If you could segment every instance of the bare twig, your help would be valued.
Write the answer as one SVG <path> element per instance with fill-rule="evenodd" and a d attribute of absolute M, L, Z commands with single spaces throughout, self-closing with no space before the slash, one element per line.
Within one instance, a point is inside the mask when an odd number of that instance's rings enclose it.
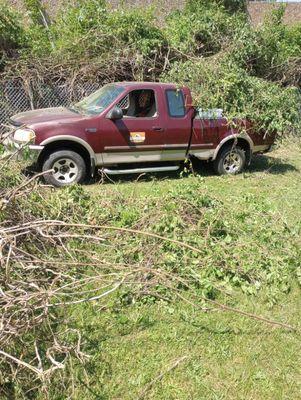
<path fill-rule="evenodd" d="M 176 368 L 182 363 L 188 359 L 188 357 L 187 356 L 183 356 L 175 361 L 164 371 L 163 371 L 159 374 L 150 382 L 145 386 L 141 392 L 138 397 L 138 400 L 140 400 L 144 399 L 148 392 L 152 389 L 154 385 L 163 379 L 165 375 L 166 375 Z"/>
<path fill-rule="evenodd" d="M 206 298 L 204 298 L 204 300 L 224 310 L 239 314 L 249 318 L 257 320 L 272 325 L 277 326 L 294 331 L 298 331 L 299 330 L 295 327 L 291 325 L 284 323 L 268 319 L 264 317 L 256 315 L 252 313 L 246 312 L 239 309 L 228 306 L 224 304 L 222 304 L 214 300 Z"/>

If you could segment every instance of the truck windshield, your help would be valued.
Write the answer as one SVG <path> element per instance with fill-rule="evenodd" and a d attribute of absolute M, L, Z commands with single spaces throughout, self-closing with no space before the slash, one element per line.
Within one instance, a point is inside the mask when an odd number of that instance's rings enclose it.
<path fill-rule="evenodd" d="M 91 115 L 95 115 L 101 113 L 105 109 L 125 90 L 122 86 L 111 84 L 104 86 L 79 102 L 73 105 L 72 108 L 77 111 L 85 113 Z"/>

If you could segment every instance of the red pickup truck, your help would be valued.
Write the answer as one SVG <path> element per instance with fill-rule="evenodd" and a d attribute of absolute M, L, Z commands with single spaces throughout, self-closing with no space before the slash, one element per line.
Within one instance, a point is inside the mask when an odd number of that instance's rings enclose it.
<path fill-rule="evenodd" d="M 178 169 L 181 162 L 187 158 L 193 156 L 199 159 L 212 161 L 215 171 L 219 174 L 237 174 L 250 162 L 253 153 L 269 151 L 275 137 L 261 135 L 253 131 L 249 121 L 237 120 L 237 128 L 230 127 L 219 111 L 205 114 L 193 107 L 191 92 L 186 86 L 180 88 L 173 84 L 141 82 L 120 82 L 106 85 L 94 93 L 68 108 L 62 107 L 35 110 L 14 115 L 10 120 L 13 130 L 11 142 L 15 146 L 28 147 L 42 171 L 54 170 L 45 176 L 46 182 L 55 186 L 63 186 L 84 181 L 88 176 L 92 176 L 97 168 L 102 168 L 105 174 L 124 174 L 157 171 L 169 171 Z"/>

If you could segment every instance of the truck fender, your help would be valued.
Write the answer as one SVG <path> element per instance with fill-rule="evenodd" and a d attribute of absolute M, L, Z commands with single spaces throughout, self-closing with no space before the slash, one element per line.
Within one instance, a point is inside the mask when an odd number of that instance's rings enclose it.
<path fill-rule="evenodd" d="M 253 153 L 254 145 L 253 141 L 252 140 L 249 135 L 245 134 L 241 133 L 243 134 L 232 134 L 230 135 L 225 137 L 219 144 L 216 148 L 213 155 L 212 160 L 215 160 L 222 146 L 229 141 L 235 139 L 242 139 L 248 142 L 250 146 L 251 155 Z"/>
<path fill-rule="evenodd" d="M 77 143 L 81 145 L 86 149 L 90 156 L 91 168 L 92 174 L 94 173 L 95 165 L 96 165 L 95 158 L 96 160 L 95 154 L 92 148 L 87 142 L 80 138 L 75 136 L 69 135 L 56 135 L 58 136 L 53 136 L 46 139 L 39 144 L 39 145 L 44 147 L 52 143 L 62 141 L 69 141 Z"/>

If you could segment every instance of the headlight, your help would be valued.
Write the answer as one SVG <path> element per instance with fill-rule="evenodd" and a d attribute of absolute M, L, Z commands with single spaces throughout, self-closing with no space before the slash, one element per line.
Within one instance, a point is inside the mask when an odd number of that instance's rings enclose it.
<path fill-rule="evenodd" d="M 20 128 L 22 129 L 17 129 L 14 133 L 14 140 L 18 142 L 25 143 L 31 142 L 35 137 L 35 133 L 33 130 L 25 128 L 24 129 Z"/>

